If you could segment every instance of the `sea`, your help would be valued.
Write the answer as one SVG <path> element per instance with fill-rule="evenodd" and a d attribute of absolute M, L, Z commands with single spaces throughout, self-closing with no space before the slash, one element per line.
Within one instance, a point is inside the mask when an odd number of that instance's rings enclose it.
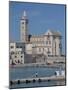
<path fill-rule="evenodd" d="M 35 73 L 36 74 L 37 73 L 39 78 L 42 77 L 46 77 L 55 75 L 55 71 L 59 71 L 60 69 L 60 67 L 10 67 L 9 72 L 9 78 L 10 82 L 12 80 L 19 79 L 17 80 L 25 78 L 27 79 L 28 78 L 36 77 Z M 66 84 L 65 80 L 61 81 L 63 80 L 57 81 L 55 81 L 51 80 L 52 81 L 37 82 L 24 83 L 18 84 L 13 84 L 8 87 L 13 88 L 27 88 L 40 87 L 44 87 L 57 86 L 62 86 Z M 64 68 L 61 68 L 61 70 L 64 70 Z"/>

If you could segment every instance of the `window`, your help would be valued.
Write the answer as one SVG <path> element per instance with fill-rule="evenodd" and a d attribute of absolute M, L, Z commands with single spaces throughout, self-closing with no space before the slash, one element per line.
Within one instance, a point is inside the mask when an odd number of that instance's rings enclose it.
<path fill-rule="evenodd" d="M 22 48 L 22 46 L 19 47 Z"/>
<path fill-rule="evenodd" d="M 21 58 L 23 57 L 22 55 Z"/>
<path fill-rule="evenodd" d="M 48 52 L 46 53 L 50 54 L 50 51 L 48 47 Z"/>
<path fill-rule="evenodd" d="M 49 41 L 49 44 L 51 44 L 51 41 Z"/>
<path fill-rule="evenodd" d="M 62 47 L 60 43 L 59 46 L 60 49 Z"/>
<path fill-rule="evenodd" d="M 14 48 L 12 45 L 11 48 Z"/>
<path fill-rule="evenodd" d="M 48 41 L 46 41 L 46 44 L 48 44 Z"/>
<path fill-rule="evenodd" d="M 16 48 L 19 48 L 19 46 L 16 46 Z"/>
<path fill-rule="evenodd" d="M 11 55 L 15 53 L 13 52 L 12 50 Z"/>
<path fill-rule="evenodd" d="M 20 63 L 20 60 L 18 60 L 18 63 Z"/>
<path fill-rule="evenodd" d="M 43 50 L 44 52 L 44 47 Z"/>
<path fill-rule="evenodd" d="M 14 57 L 17 58 L 17 56 Z"/>
<path fill-rule="evenodd" d="M 47 39 L 51 38 L 50 37 L 50 34 L 48 33 Z"/>
<path fill-rule="evenodd" d="M 41 52 L 41 48 L 39 48 L 39 52 Z"/>
<path fill-rule="evenodd" d="M 11 55 L 10 54 L 10 59 L 12 59 Z"/>
<path fill-rule="evenodd" d="M 51 41 L 47 40 L 49 41 L 46 41 L 46 44 L 51 44 Z"/>
<path fill-rule="evenodd" d="M 24 24 L 24 22 L 21 23 Z"/>

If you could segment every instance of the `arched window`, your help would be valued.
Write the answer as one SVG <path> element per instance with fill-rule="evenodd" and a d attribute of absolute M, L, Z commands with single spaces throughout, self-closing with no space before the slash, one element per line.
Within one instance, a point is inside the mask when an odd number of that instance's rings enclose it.
<path fill-rule="evenodd" d="M 51 41 L 49 41 L 49 44 L 51 44 Z"/>
<path fill-rule="evenodd" d="M 41 48 L 39 48 L 39 52 L 41 52 Z"/>
<path fill-rule="evenodd" d="M 48 44 L 48 41 L 46 41 L 46 44 Z"/>
<path fill-rule="evenodd" d="M 51 53 L 49 47 L 47 53 L 50 54 Z"/>

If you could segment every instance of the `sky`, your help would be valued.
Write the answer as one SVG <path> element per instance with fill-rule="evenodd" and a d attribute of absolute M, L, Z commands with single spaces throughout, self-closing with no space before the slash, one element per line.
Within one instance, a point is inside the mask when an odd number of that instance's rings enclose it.
<path fill-rule="evenodd" d="M 24 10 L 26 11 L 28 20 L 28 30 L 29 34 L 36 35 L 43 34 L 49 29 L 53 30 L 58 31 L 61 33 L 62 37 L 62 44 L 64 54 L 65 52 L 65 5 L 51 4 L 34 3 L 23 2 L 19 2 L 11 1 L 9 3 L 9 35 L 10 41 L 19 41 L 20 39 L 20 21 L 23 15 Z"/>

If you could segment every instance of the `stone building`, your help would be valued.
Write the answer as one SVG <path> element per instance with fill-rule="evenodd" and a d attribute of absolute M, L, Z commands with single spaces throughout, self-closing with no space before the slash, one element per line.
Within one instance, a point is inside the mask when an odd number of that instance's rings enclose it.
<path fill-rule="evenodd" d="M 9 47 L 9 49 L 10 53 L 9 51 L 10 57 L 10 64 L 14 63 L 15 64 L 21 64 L 28 63 L 45 62 L 45 59 L 47 59 L 47 57 L 52 56 L 54 57 L 57 56 L 61 57 L 62 51 L 62 45 L 61 41 L 62 37 L 60 32 L 59 31 L 51 30 L 50 29 L 45 32 L 44 34 L 38 35 L 32 35 L 28 33 L 28 27 L 29 21 L 26 14 L 26 11 L 24 11 L 24 13 L 21 19 L 20 20 L 20 41 L 16 42 L 10 42 Z M 50 61 L 50 58 L 49 59 Z"/>
<path fill-rule="evenodd" d="M 32 36 L 34 35 L 29 35 L 28 32 L 28 25 L 29 21 L 27 17 L 25 10 L 21 20 L 19 21 L 21 22 L 20 33 L 21 33 L 20 38 L 21 42 L 24 42 L 26 47 L 26 53 L 29 54 L 40 54 L 49 55 L 53 55 L 58 56 L 62 54 L 62 49 L 61 40 L 61 36 L 60 32 L 53 30 L 49 30 L 44 34 L 40 35 L 36 35 Z"/>
<path fill-rule="evenodd" d="M 12 42 L 10 43 L 9 44 L 9 50 L 10 60 L 10 64 L 23 64 L 24 62 L 24 55 L 25 51 L 24 53 L 25 49 L 24 43 L 20 42 Z"/>
<path fill-rule="evenodd" d="M 25 44 L 22 42 L 10 42 L 9 45 L 9 54 L 10 58 L 9 56 L 10 62 L 9 63 L 13 65 L 18 65 L 16 64 L 20 65 L 18 64 L 31 63 L 35 63 L 37 62 L 33 59 L 32 55 L 26 53 L 25 50 L 26 52 L 25 48 Z"/>

